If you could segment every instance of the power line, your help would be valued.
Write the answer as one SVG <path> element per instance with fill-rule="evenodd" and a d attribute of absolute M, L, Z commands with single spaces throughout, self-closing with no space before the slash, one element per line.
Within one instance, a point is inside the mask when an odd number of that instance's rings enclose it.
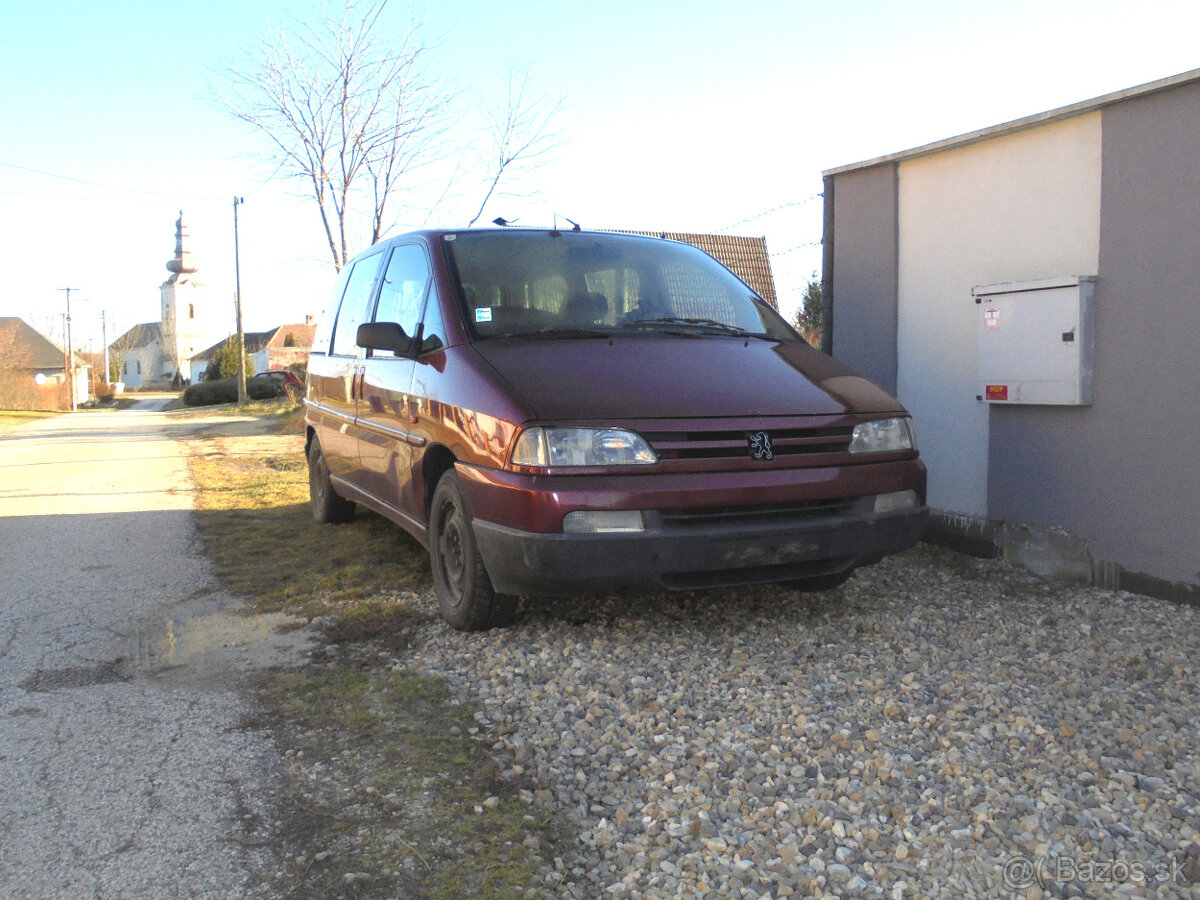
<path fill-rule="evenodd" d="M 101 182 L 55 173 L 7 162 L 0 161 L 0 165 L 11 168 L 39 175 L 91 186 L 132 193 L 136 193 L 164 197 L 178 196 L 177 194 L 154 191 Z"/>
<path fill-rule="evenodd" d="M 772 251 L 769 254 L 772 258 L 786 255 L 799 250 L 821 246 L 822 242 L 820 239 L 815 241 L 806 242 L 778 252 Z"/>
<path fill-rule="evenodd" d="M 175 191 L 169 192 L 157 191 L 98 181 L 47 171 L 0 160 L 0 165 L 21 171 L 89 186 L 129 193 L 143 194 L 148 196 L 178 199 L 184 197 L 191 200 L 224 202 L 223 198 L 206 195 L 190 195 Z M 48 199 L 82 200 L 91 198 L 74 196 L 27 193 L 12 191 L 0 191 L 0 195 Z M 278 166 L 268 178 L 254 188 L 248 195 L 253 195 L 266 186 L 268 182 L 274 179 L 282 166 Z"/>
<path fill-rule="evenodd" d="M 822 191 L 801 200 L 799 200 L 789 202 L 769 209 L 724 227 L 717 230 L 717 233 L 723 233 L 774 213 L 787 209 L 802 206 L 824 196 Z"/>

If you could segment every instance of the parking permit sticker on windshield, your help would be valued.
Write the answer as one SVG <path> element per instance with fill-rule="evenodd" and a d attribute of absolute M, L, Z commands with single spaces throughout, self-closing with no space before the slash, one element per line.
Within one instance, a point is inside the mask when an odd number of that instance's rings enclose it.
<path fill-rule="evenodd" d="M 492 321 L 492 309 L 489 307 L 475 308 L 475 321 L 478 323 L 487 323 Z"/>
<path fill-rule="evenodd" d="M 984 311 L 984 326 L 986 330 L 998 330 L 1001 326 L 1000 310 L 997 308 L 989 308 Z"/>

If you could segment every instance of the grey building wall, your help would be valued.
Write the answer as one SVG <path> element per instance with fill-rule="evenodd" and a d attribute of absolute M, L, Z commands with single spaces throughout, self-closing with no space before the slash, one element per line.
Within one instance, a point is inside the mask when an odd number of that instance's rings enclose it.
<path fill-rule="evenodd" d="M 898 294 L 897 165 L 884 164 L 837 176 L 834 203 L 833 356 L 853 368 L 890 393 L 895 394 L 897 387 L 897 300 Z"/>
<path fill-rule="evenodd" d="M 1200 312 L 1200 84 L 1193 83 L 1104 107 L 1100 248 L 1096 303 L 1093 405 L 1082 408 L 996 406 L 990 409 L 989 516 L 1017 522 L 1062 528 L 1084 539 L 1093 557 L 1157 579 L 1194 586 L 1200 584 Z"/>

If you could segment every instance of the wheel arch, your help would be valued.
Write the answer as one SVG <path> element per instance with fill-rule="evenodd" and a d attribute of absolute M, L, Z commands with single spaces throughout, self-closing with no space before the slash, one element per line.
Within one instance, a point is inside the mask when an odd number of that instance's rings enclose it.
<path fill-rule="evenodd" d="M 423 511 L 426 523 L 429 523 L 433 493 L 441 477 L 448 471 L 454 468 L 457 460 L 453 453 L 445 445 L 437 444 L 427 449 L 423 456 L 421 466 L 421 476 L 416 482 L 422 494 L 418 499 L 420 507 Z"/>

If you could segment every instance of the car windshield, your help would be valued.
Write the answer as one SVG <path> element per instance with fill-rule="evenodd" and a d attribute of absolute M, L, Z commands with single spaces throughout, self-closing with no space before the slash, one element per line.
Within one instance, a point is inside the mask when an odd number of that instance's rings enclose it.
<path fill-rule="evenodd" d="M 616 234 L 527 231 L 477 231 L 448 235 L 447 242 L 465 301 L 466 320 L 479 338 L 522 336 L 584 339 L 622 334 L 670 334 L 690 337 L 717 336 L 752 337 L 773 340 L 800 340 L 779 314 L 727 269 L 696 247 L 672 241 Z"/>

